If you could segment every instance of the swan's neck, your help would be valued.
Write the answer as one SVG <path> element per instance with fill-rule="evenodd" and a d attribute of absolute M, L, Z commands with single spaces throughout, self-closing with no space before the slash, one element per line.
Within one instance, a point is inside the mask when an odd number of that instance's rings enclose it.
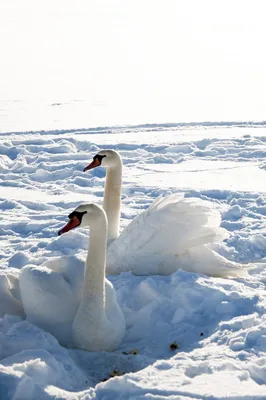
<path fill-rule="evenodd" d="M 106 255 L 107 224 L 107 220 L 104 214 L 102 219 L 97 221 L 97 225 L 90 225 L 90 236 L 88 253 L 85 265 L 84 288 L 82 300 L 93 308 L 95 312 L 101 312 L 104 310 L 105 302 L 105 277 Z"/>
<path fill-rule="evenodd" d="M 115 167 L 108 167 L 107 170 L 105 186 L 104 199 L 103 207 L 107 215 L 108 223 L 108 242 L 109 242 L 115 239 L 119 236 L 120 222 L 120 217 L 121 195 L 122 173 L 122 162 L 120 157 Z"/>

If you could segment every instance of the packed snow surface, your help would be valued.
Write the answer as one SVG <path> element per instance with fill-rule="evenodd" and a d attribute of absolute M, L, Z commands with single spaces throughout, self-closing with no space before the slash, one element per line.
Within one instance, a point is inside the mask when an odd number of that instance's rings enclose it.
<path fill-rule="evenodd" d="M 96 128 L 77 130 L 0 133 L 0 205 L 1 209 L 0 228 L 1 241 L 0 264 L 0 348 L 0 400 L 95 399 L 228 399 L 247 400 L 266 399 L 266 295 L 265 291 L 266 225 L 266 123 L 206 123 L 202 124 L 165 124 Z M 228 239 L 215 245 L 215 250 L 229 260 L 249 265 L 247 277 L 235 279 L 215 278 L 179 270 L 168 276 L 135 276 L 130 271 L 108 277 L 115 287 L 118 301 L 126 319 L 126 334 L 119 348 L 113 352 L 88 352 L 61 346 L 55 337 L 25 320 L 15 283 L 21 269 L 26 265 L 51 265 L 58 259 L 78 269 L 85 259 L 88 246 L 88 232 L 84 229 L 78 229 L 58 237 L 57 232 L 66 223 L 68 214 L 80 203 L 90 201 L 102 204 L 106 170 L 100 168 L 84 173 L 83 169 L 100 149 L 113 149 L 119 152 L 123 160 L 123 174 L 121 230 L 137 215 L 148 207 L 161 194 L 180 193 L 187 197 L 196 197 L 210 202 L 222 214 L 221 226 L 229 232 Z M 14 303 L 6 301 L 8 292 Z"/>

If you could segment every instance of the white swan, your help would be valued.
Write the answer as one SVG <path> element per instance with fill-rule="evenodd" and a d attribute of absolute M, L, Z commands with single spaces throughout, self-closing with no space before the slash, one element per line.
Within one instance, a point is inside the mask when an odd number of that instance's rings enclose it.
<path fill-rule="evenodd" d="M 179 268 L 189 271 L 219 277 L 242 276 L 247 272 L 242 265 L 228 260 L 207 246 L 211 243 L 221 241 L 229 235 L 226 230 L 220 227 L 221 216 L 219 212 L 215 210 L 212 204 L 197 198 L 185 198 L 179 194 L 174 194 L 164 197 L 158 197 L 149 208 L 141 213 L 129 223 L 119 236 L 122 175 L 122 161 L 120 155 L 115 150 L 102 150 L 93 157 L 93 161 L 83 170 L 86 171 L 99 166 L 107 167 L 103 207 L 106 212 L 108 220 L 107 274 L 117 274 L 123 271 L 131 271 L 135 274 L 140 275 L 158 274 L 163 275 L 171 274 Z"/>
<path fill-rule="evenodd" d="M 79 266 L 78 271 L 74 271 L 69 268 L 69 264 L 60 270 L 56 271 L 44 266 L 26 266 L 21 270 L 20 279 L 20 287 L 22 303 L 28 320 L 53 334 L 64 345 L 72 346 L 91 351 L 112 351 L 120 344 L 125 332 L 125 319 L 116 299 L 116 293 L 111 283 L 105 277 L 107 230 L 107 219 L 104 210 L 95 204 L 85 204 L 77 207 L 69 216 L 69 222 L 58 233 L 62 234 L 78 226 L 84 227 L 89 226 L 90 232 L 89 249 L 85 264 L 84 283 L 81 274 L 84 267 Z"/>

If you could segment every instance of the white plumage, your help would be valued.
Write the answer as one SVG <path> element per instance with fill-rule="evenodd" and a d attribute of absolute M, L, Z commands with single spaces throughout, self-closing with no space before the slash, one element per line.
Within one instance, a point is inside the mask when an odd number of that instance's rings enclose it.
<path fill-rule="evenodd" d="M 73 212 L 69 222 L 61 231 L 66 232 L 76 226 L 90 226 L 90 240 L 88 253 L 85 265 L 76 258 L 72 257 L 55 259 L 41 266 L 27 266 L 22 269 L 20 276 L 20 290 L 23 307 L 28 320 L 54 335 L 62 344 L 92 351 L 111 351 L 119 345 L 125 333 L 125 321 L 121 310 L 116 300 L 116 293 L 111 283 L 105 278 L 107 229 L 107 220 L 104 211 L 95 204 L 86 204 L 80 206 Z M 74 214 L 81 215 L 80 220 Z"/>
<path fill-rule="evenodd" d="M 107 173 L 104 197 L 104 208 L 107 214 L 109 227 L 108 232 L 109 244 L 107 254 L 107 274 L 117 274 L 123 271 L 130 271 L 138 275 L 146 275 L 157 274 L 166 275 L 174 272 L 181 268 L 185 270 L 208 275 L 220 277 L 242 276 L 247 272 L 242 265 L 228 260 L 210 248 L 210 244 L 224 240 L 228 235 L 227 231 L 220 227 L 221 218 L 219 213 L 211 203 L 197 198 L 185 198 L 179 194 L 172 194 L 165 197 L 159 196 L 146 211 L 142 212 L 128 224 L 119 236 L 122 171 L 122 161 L 118 153 L 112 150 L 102 150 L 94 158 L 92 163 L 83 170 L 88 170 L 101 165 L 107 168 Z"/>
<path fill-rule="evenodd" d="M 174 194 L 166 197 L 158 197 L 149 208 L 137 216 L 122 232 L 120 236 L 109 245 L 108 252 L 108 273 L 115 274 L 121 271 L 131 271 L 138 275 L 148 275 L 152 274 L 167 275 L 175 272 L 178 268 L 207 275 L 224 277 L 229 276 L 239 276 L 246 272 L 241 265 L 230 261 L 224 258 L 207 246 L 211 243 L 218 242 L 226 238 L 228 234 L 220 225 L 220 213 L 212 207 L 210 203 L 194 198 L 185 198 L 179 195 Z"/>

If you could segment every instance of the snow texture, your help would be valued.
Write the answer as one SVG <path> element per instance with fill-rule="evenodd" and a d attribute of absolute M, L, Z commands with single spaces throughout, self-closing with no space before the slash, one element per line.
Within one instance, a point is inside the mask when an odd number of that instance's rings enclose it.
<path fill-rule="evenodd" d="M 266 222 L 266 177 L 265 156 L 266 124 L 223 123 L 219 124 L 161 124 L 102 128 L 86 130 L 2 133 L 0 137 L 0 180 L 1 184 L 0 205 L 1 266 L 0 273 L 0 400 L 95 399 L 221 399 L 254 400 L 266 398 L 266 296 L 265 292 Z M 121 230 L 142 211 L 147 209 L 158 196 L 173 193 L 205 200 L 221 213 L 221 227 L 227 231 L 228 238 L 215 244 L 215 251 L 229 260 L 250 265 L 246 278 L 229 279 L 209 277 L 180 269 L 167 276 L 135 276 L 130 271 L 109 277 L 116 290 L 118 302 L 125 316 L 127 326 L 125 338 L 119 348 L 113 352 L 88 352 L 61 346 L 55 337 L 26 320 L 20 301 L 18 282 L 21 269 L 28 264 L 56 269 L 60 259 L 74 279 L 82 269 L 88 246 L 87 231 L 81 228 L 58 237 L 57 232 L 65 223 L 68 215 L 79 203 L 91 201 L 102 204 L 105 175 L 105 169 L 99 168 L 86 173 L 81 172 L 98 150 L 108 148 L 118 150 L 124 162 L 123 177 Z"/>

